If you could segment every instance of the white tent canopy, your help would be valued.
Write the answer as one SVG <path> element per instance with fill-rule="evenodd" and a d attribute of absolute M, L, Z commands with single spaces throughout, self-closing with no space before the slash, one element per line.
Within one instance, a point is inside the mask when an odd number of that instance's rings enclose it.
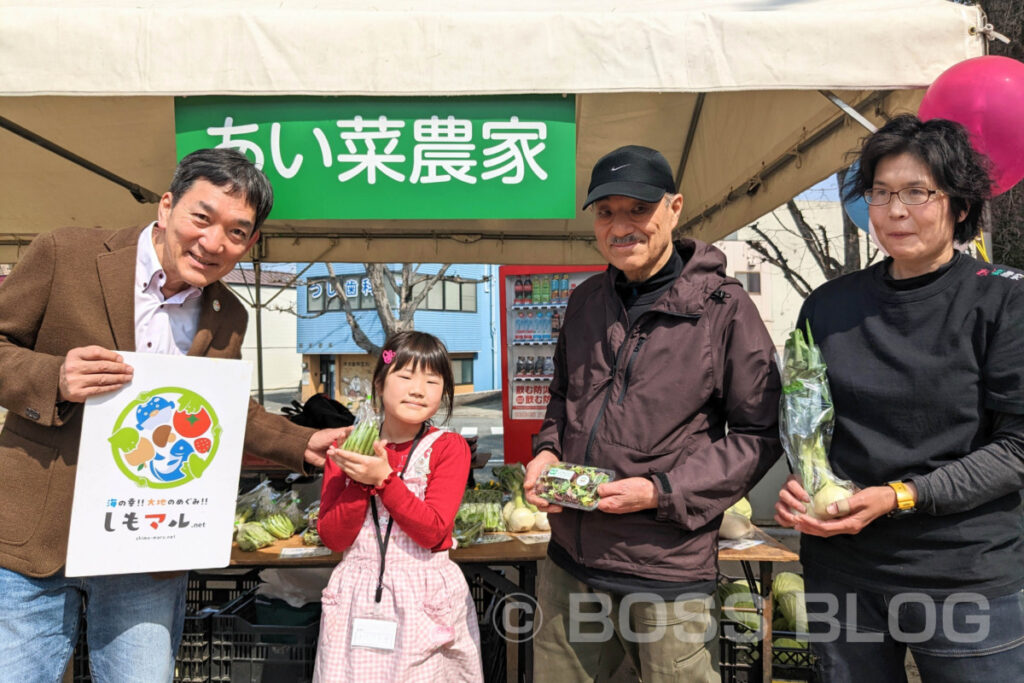
<path fill-rule="evenodd" d="M 377 3 L 351 0 L 188 0 L 171 3 L 148 0 L 0 0 L 0 116 L 157 195 L 165 189 L 175 164 L 172 96 L 219 94 L 237 95 L 426 96 L 546 93 L 577 94 L 576 204 L 582 203 L 591 166 L 601 154 L 622 144 L 644 144 L 661 150 L 674 166 L 685 202 L 681 231 L 714 240 L 758 217 L 839 168 L 865 130 L 822 94 L 829 90 L 875 123 L 898 111 L 914 111 L 924 88 L 949 65 L 985 53 L 981 9 L 940 0 L 630 0 L 492 0 L 395 0 Z M 530 263 L 591 263 L 599 261 L 586 213 L 569 220 L 351 221 L 271 221 L 265 226 L 262 258 L 267 260 L 418 261 Z M 126 189 L 0 128 L 0 262 L 15 260 L 22 245 L 38 232 L 69 224 L 115 227 L 152 220 L 155 207 L 135 201 Z"/>

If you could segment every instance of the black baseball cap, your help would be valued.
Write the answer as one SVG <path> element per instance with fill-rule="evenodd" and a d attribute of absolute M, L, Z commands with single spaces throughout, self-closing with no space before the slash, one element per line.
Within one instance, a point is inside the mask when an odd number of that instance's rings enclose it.
<path fill-rule="evenodd" d="M 601 157 L 594 166 L 586 200 L 582 208 L 586 209 L 592 203 L 602 198 L 613 195 L 621 195 L 649 202 L 659 201 L 666 193 L 675 194 L 677 191 L 671 167 L 663 155 L 654 149 L 636 145 L 627 145 L 619 148 Z"/>

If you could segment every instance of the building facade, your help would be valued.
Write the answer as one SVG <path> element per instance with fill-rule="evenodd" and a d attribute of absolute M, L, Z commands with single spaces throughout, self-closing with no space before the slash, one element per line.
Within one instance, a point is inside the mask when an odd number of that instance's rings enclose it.
<path fill-rule="evenodd" d="M 500 386 L 497 275 L 497 267 L 478 264 L 453 264 L 430 291 L 414 315 L 415 329 L 436 335 L 446 344 L 452 358 L 457 393 L 491 390 Z M 376 360 L 356 344 L 336 287 L 325 264 L 313 264 L 304 273 L 297 288 L 296 350 L 302 357 L 302 400 L 315 393 L 323 393 L 345 402 L 359 397 L 359 389 L 351 384 L 354 378 L 370 378 Z M 332 265 L 338 285 L 343 288 L 359 327 L 377 346 L 384 342 L 384 332 L 374 303 L 372 287 L 363 264 L 339 263 Z M 437 264 L 418 264 L 418 274 L 437 274 L 441 266 Z M 397 295 L 388 288 L 388 297 L 397 316 Z M 401 264 L 389 264 L 389 268 L 400 280 Z"/>
<path fill-rule="evenodd" d="M 264 393 L 282 394 L 289 392 L 294 396 L 298 394 L 302 372 L 302 357 L 296 351 L 296 290 L 294 286 L 294 269 L 292 264 L 278 264 L 275 271 L 269 266 L 261 269 L 261 325 L 263 388 Z M 242 359 L 252 362 L 251 392 L 254 397 L 258 392 L 258 377 L 257 318 L 254 304 L 256 299 L 254 270 L 247 264 L 232 271 L 221 280 L 235 293 L 245 307 L 249 316 L 242 348 Z"/>

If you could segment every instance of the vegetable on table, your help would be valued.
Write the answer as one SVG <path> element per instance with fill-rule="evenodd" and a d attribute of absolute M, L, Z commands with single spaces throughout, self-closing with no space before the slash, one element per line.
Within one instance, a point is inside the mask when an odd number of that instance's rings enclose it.
<path fill-rule="evenodd" d="M 474 504 L 462 504 L 456 515 L 453 531 L 453 536 L 459 547 L 471 545 L 479 540 L 484 532 L 484 526 L 483 511 Z"/>
<path fill-rule="evenodd" d="M 726 511 L 723 516 L 719 531 L 720 538 L 729 539 L 739 539 L 745 537 L 753 531 L 753 526 L 750 520 L 745 516 L 732 512 Z"/>
<path fill-rule="evenodd" d="M 238 528 L 236 535 L 236 540 L 240 549 L 247 552 L 252 552 L 260 548 L 271 545 L 275 539 L 259 522 L 242 523 Z"/>
<path fill-rule="evenodd" d="M 818 519 L 826 519 L 831 516 L 826 509 L 830 504 L 849 497 L 856 490 L 852 482 L 842 480 L 834 474 L 827 458 L 834 424 L 834 411 L 827 376 L 827 369 L 819 348 L 815 343 L 808 322 L 805 336 L 802 330 L 794 329 L 785 342 L 781 373 L 783 393 L 780 405 L 780 436 L 790 464 L 799 475 L 804 488 L 812 499 L 807 514 Z"/>
<path fill-rule="evenodd" d="M 273 536 L 280 539 L 286 539 L 291 537 L 295 532 L 295 527 L 291 520 L 283 514 L 277 513 L 263 518 L 259 523 Z"/>
<path fill-rule="evenodd" d="M 493 475 L 508 493 L 512 496 L 512 500 L 503 507 L 502 514 L 507 530 L 514 532 L 523 532 L 533 530 L 536 520 L 536 509 L 526 503 L 523 485 L 525 478 L 525 468 L 520 464 L 497 467 L 493 470 Z"/>

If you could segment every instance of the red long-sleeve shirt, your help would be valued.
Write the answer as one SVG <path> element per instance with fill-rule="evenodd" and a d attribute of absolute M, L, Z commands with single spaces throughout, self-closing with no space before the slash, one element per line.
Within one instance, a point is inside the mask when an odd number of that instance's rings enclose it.
<path fill-rule="evenodd" d="M 379 507 L 382 503 L 398 526 L 419 545 L 437 552 L 451 548 L 453 523 L 465 488 L 471 461 L 468 444 L 459 434 L 447 433 L 437 438 L 432 447 L 426 493 L 423 500 L 418 499 L 398 476 L 412 445 L 412 441 L 387 445 L 388 459 L 396 476 L 377 494 Z M 344 551 L 354 542 L 363 524 L 369 506 L 370 492 L 345 474 L 337 464 L 328 458 L 325 467 L 318 524 L 318 532 L 324 544 L 336 552 Z M 427 433 L 437 431 L 432 427 Z"/>

